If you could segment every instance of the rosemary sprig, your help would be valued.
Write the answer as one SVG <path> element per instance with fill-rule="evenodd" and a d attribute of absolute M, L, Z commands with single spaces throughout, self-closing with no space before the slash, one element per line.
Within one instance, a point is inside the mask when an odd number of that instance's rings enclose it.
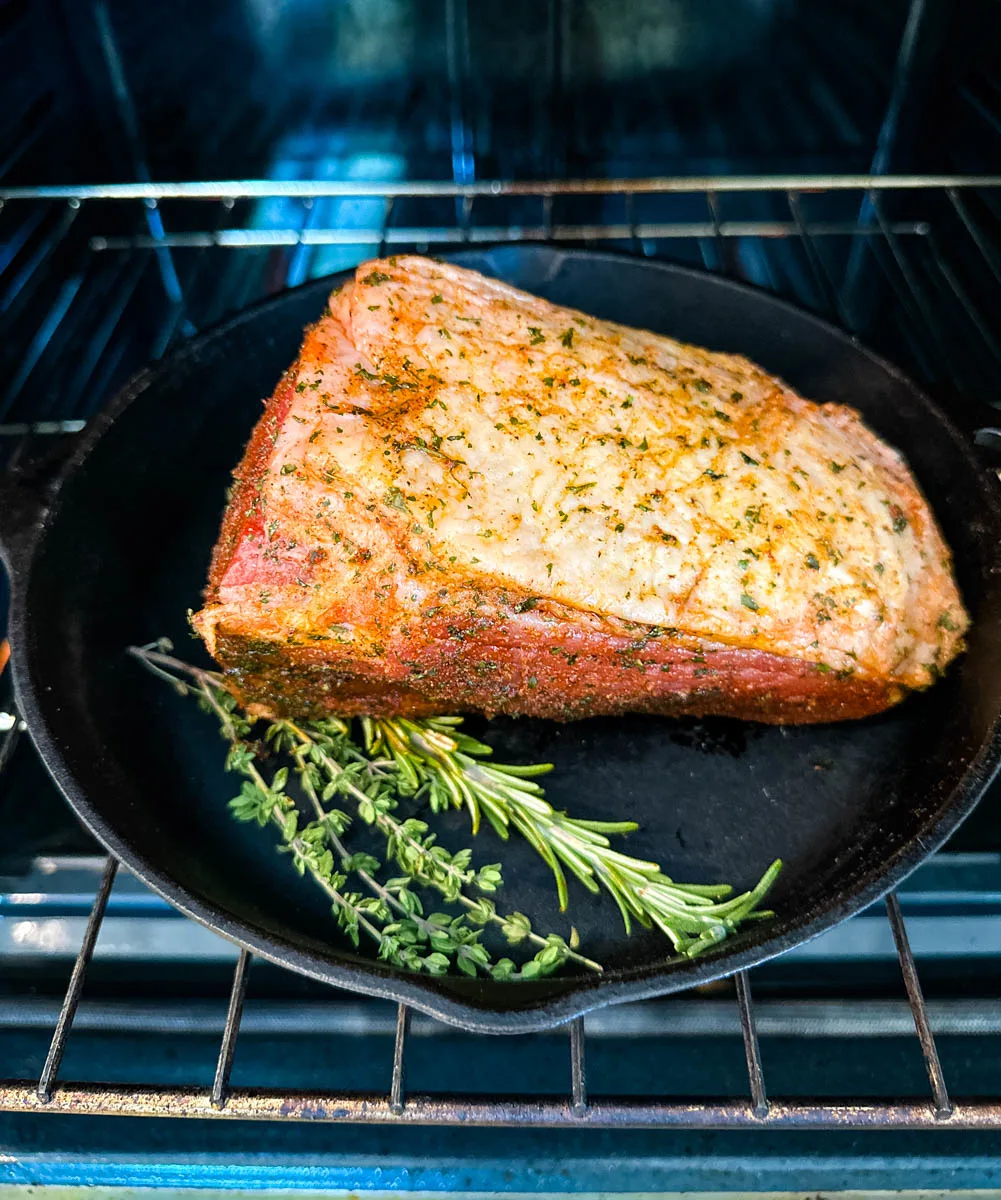
<path fill-rule="evenodd" d="M 436 717 L 416 721 L 408 719 L 362 719 L 366 748 L 370 754 L 389 754 L 414 787 L 427 787 L 432 808 L 466 808 L 475 834 L 483 813 L 501 837 L 507 839 L 512 828 L 524 836 L 554 872 L 562 912 L 568 901 L 565 867 L 595 894 L 604 889 L 616 900 L 628 934 L 634 919 L 645 927 L 655 926 L 669 938 L 679 954 L 692 955 L 730 936 L 744 920 L 775 915 L 758 907 L 780 871 L 781 860 L 774 861 L 753 889 L 733 898 L 730 886 L 678 884 L 662 873 L 656 863 L 627 856 L 612 848 L 608 835 L 627 833 L 639 828 L 634 821 L 607 822 L 582 820 L 554 810 L 533 778 L 550 771 L 550 764 L 522 767 L 485 763 L 493 749 L 460 731 L 461 717 Z"/>

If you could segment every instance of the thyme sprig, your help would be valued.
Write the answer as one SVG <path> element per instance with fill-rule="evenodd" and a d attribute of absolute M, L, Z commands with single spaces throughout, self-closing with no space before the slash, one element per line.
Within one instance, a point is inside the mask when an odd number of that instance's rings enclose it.
<path fill-rule="evenodd" d="M 425 822 L 414 819 L 398 821 L 384 796 L 373 802 L 347 780 L 341 786 L 358 801 L 360 817 L 385 835 L 388 854 L 410 878 L 441 893 L 446 900 L 466 908 L 468 920 L 479 926 L 495 924 L 510 942 L 528 941 L 544 950 L 557 951 L 591 970 L 601 972 L 601 965 L 583 956 L 556 935 L 544 937 L 534 932 L 523 914 L 499 915 L 494 902 L 484 895 L 472 899 L 465 890 L 474 885 L 482 892 L 494 892 L 501 884 L 500 867 L 495 863 L 474 872 L 466 865 L 471 852 L 465 851 L 451 856 L 436 843 Z M 343 780 L 349 769 L 343 762 L 357 764 L 365 772 L 392 770 L 396 763 L 367 756 L 349 739 L 350 724 L 338 719 L 310 722 L 307 728 L 286 720 L 273 721 L 269 733 L 278 747 L 286 749 L 299 761 L 308 757 L 312 763 L 303 770 L 324 770 L 329 781 Z M 396 783 L 402 794 L 415 794 L 409 776 Z"/>
<path fill-rule="evenodd" d="M 451 853 L 440 844 L 423 820 L 397 817 L 398 796 L 410 794 L 393 761 L 366 755 L 350 737 L 350 723 L 333 717 L 301 725 L 281 719 L 268 723 L 262 743 L 252 738 L 255 722 L 242 714 L 219 673 L 195 667 L 169 655 L 170 643 L 165 639 L 128 651 L 182 694 L 194 694 L 203 709 L 214 714 L 229 748 L 225 767 L 245 777 L 240 793 L 229 804 L 235 819 L 273 825 L 280 833 L 279 849 L 290 854 L 297 873 L 310 875 L 332 902 L 332 914 L 356 947 L 362 934 L 375 943 L 380 958 L 407 969 L 439 976 L 453 967 L 469 975 L 486 974 L 500 980 L 541 978 L 570 961 L 599 974 L 602 965 L 585 956 L 558 934 L 539 935 L 523 913 L 499 914 L 492 896 L 503 884 L 499 863 L 472 869 L 470 849 Z M 369 853 L 351 853 L 342 838 L 354 819 L 341 809 L 327 807 L 334 796 L 350 801 L 358 818 L 384 835 L 387 860 L 395 862 L 402 874 L 382 881 L 376 876 L 384 864 Z M 257 764 L 271 753 L 285 753 L 316 819 L 303 825 L 296 801 L 288 794 L 289 767 L 279 767 L 269 781 Z M 527 943 L 539 950 L 519 967 L 510 957 L 493 958 L 481 939 L 484 926 L 497 925 L 510 945 Z M 413 885 L 437 892 L 463 910 L 457 915 L 435 911 L 425 916 L 423 900 Z M 352 876 L 362 884 L 369 895 L 347 888 Z"/>
<path fill-rule="evenodd" d="M 493 896 L 503 883 L 499 863 L 473 869 L 471 850 L 447 851 L 422 820 L 398 816 L 399 798 L 425 795 L 433 812 L 465 808 L 475 836 L 484 817 L 505 840 L 513 829 L 528 841 L 554 873 L 561 912 L 568 907 L 567 870 L 595 894 L 606 890 L 617 902 L 627 934 L 634 922 L 661 930 L 680 954 L 692 956 L 730 936 L 744 920 L 774 915 L 758 908 L 782 866 L 776 860 L 753 889 L 734 897 L 728 885 L 677 884 L 655 864 L 614 850 L 608 837 L 637 829 L 635 821 L 586 821 L 552 809 L 536 779 L 552 769 L 550 764 L 518 766 L 490 763 L 491 748 L 461 731 L 462 717 L 360 719 L 361 738 L 353 738 L 351 721 L 332 717 L 302 723 L 279 719 L 269 722 L 262 742 L 269 753 L 287 755 L 315 819 L 302 826 L 296 802 L 287 794 L 288 767 L 278 769 L 269 783 L 257 766 L 263 746 L 250 738 L 255 723 L 240 712 L 220 673 L 193 667 L 171 656 L 168 641 L 129 649 L 146 667 L 185 693 L 193 691 L 204 709 L 214 713 L 230 746 L 226 767 L 245 776 L 241 793 L 230 804 L 237 819 L 275 825 L 298 873 L 308 872 L 331 900 L 334 917 L 357 946 L 362 932 L 377 945 L 380 958 L 411 970 L 441 975 L 453 966 L 469 975 L 488 974 L 497 979 L 538 978 L 569 962 L 600 973 L 601 965 L 579 953 L 575 930 L 568 941 L 557 934 L 540 935 L 523 913 L 500 914 Z M 402 874 L 383 881 L 377 875 L 384 865 L 371 854 L 351 853 L 342 839 L 353 818 L 340 809 L 327 807 L 335 797 L 352 805 L 355 817 L 384 837 L 387 858 Z M 526 942 L 539 948 L 519 969 L 509 957 L 494 961 L 480 937 L 485 926 L 497 926 L 511 945 Z M 437 893 L 462 912 L 426 914 L 417 887 Z M 347 889 L 355 878 L 369 894 Z"/>

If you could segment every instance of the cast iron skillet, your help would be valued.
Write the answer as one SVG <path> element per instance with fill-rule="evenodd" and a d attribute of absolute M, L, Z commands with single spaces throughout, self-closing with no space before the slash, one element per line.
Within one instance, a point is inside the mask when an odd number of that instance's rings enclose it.
<path fill-rule="evenodd" d="M 501 759 L 554 761 L 548 796 L 581 816 L 636 817 L 643 828 L 627 840 L 630 851 L 656 859 L 676 878 L 750 885 L 776 855 L 787 863 L 771 898 L 778 915 L 695 960 L 672 960 L 658 935 L 624 937 L 614 906 L 572 887 L 571 914 L 588 953 L 606 964 L 606 974 L 515 984 L 408 976 L 345 947 L 318 889 L 293 873 L 265 830 L 234 824 L 225 808 L 237 785 L 221 770 L 222 748 L 213 722 L 126 657 L 123 647 L 168 634 L 184 657 L 200 659 L 200 646 L 186 633 L 185 609 L 198 604 L 230 474 L 268 393 L 296 354 L 304 326 L 320 314 L 333 280 L 315 282 L 246 312 L 139 375 L 91 426 L 45 496 L 7 493 L 0 511 L 14 597 L 11 625 L 17 698 L 39 752 L 70 803 L 92 832 L 143 880 L 181 910 L 266 958 L 335 985 L 408 1003 L 455 1024 L 487 1032 L 546 1028 L 602 1004 L 671 992 L 748 967 L 820 933 L 877 899 L 941 844 L 973 807 L 1001 759 L 1001 504 L 964 438 L 906 378 L 833 327 L 767 295 L 707 274 L 607 255 L 522 247 L 460 254 L 456 259 L 564 304 L 711 347 L 745 353 L 810 397 L 856 404 L 872 427 L 905 453 L 941 520 L 974 621 L 967 653 L 938 686 L 874 720 L 818 727 L 772 728 L 719 720 L 702 722 L 633 717 L 561 725 L 529 720 L 495 721 L 488 732 Z M 513 840 L 504 850 L 489 831 L 476 840 L 477 862 L 505 860 L 504 905 L 527 912 L 540 928 L 570 929 L 557 914 L 551 877 L 531 851 Z M 465 818 L 456 813 L 439 820 L 441 841 L 456 848 L 470 841 Z"/>

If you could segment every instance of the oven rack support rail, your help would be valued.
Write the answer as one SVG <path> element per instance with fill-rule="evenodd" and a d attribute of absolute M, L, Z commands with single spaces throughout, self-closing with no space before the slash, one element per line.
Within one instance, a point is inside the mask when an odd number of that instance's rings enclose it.
<path fill-rule="evenodd" d="M 108 855 L 41 1074 L 36 1081 L 0 1081 L 0 1111 L 93 1115 L 142 1116 L 366 1124 L 469 1125 L 533 1128 L 555 1127 L 726 1129 L 740 1128 L 891 1129 L 1001 1130 L 1001 1100 L 955 1100 L 949 1095 L 899 902 L 892 893 L 884 903 L 929 1084 L 929 1095 L 896 1101 L 820 1100 L 769 1098 L 762 1064 L 749 973 L 736 974 L 736 991 L 748 1078 L 748 1095 L 738 1098 L 656 1100 L 589 1096 L 584 1017 L 568 1023 L 569 1065 L 567 1093 L 550 1097 L 472 1097 L 453 1094 L 409 1094 L 404 1083 L 411 1010 L 399 1004 L 391 1063 L 387 1063 L 388 1087 L 386 1093 L 310 1092 L 231 1087 L 229 1081 L 240 1025 L 251 955 L 241 948 L 233 973 L 228 1008 L 211 1087 L 199 1088 L 60 1082 L 59 1072 L 119 864 Z"/>

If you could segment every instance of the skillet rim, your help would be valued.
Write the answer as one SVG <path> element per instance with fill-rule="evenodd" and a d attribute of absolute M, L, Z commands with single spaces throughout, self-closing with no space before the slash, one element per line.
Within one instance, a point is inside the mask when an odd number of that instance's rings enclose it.
<path fill-rule="evenodd" d="M 567 977 L 559 994 L 537 999 L 518 1009 L 491 1006 L 489 995 L 503 985 L 481 980 L 482 997 L 456 998 L 431 977 L 406 974 L 373 961 L 362 966 L 332 942 L 329 957 L 259 928 L 192 892 L 137 850 L 107 822 L 67 766 L 46 721 L 28 653 L 31 623 L 25 602 L 35 564 L 49 528 L 59 516 L 62 489 L 87 460 L 110 427 L 165 372 L 243 324 L 311 289 L 319 293 L 354 274 L 353 268 L 263 300 L 231 316 L 131 378 L 93 420 L 61 468 L 45 503 L 28 528 L 15 533 L 22 541 L 3 550 L 12 589 L 10 629 L 13 680 L 19 709 L 42 761 L 73 810 L 100 843 L 146 885 L 181 912 L 267 961 L 340 988 L 405 1004 L 459 1028 L 482 1033 L 516 1033 L 545 1031 L 605 1005 L 662 996 L 726 977 L 769 960 L 819 935 L 885 896 L 945 841 L 971 812 L 1001 765 L 1001 708 L 951 794 L 931 818 L 876 869 L 843 880 L 839 894 L 809 921 L 785 920 L 774 934 L 741 949 L 730 943 L 695 959 L 648 963 L 595 977 Z M 747 296 L 815 325 L 904 385 L 975 475 L 988 516 L 1001 530 L 1001 495 L 958 427 L 905 373 L 834 324 L 766 290 L 702 270 L 614 253 L 504 245 L 465 250 L 442 258 L 458 263 L 496 259 L 530 253 L 550 263 L 549 276 L 567 259 L 584 258 L 687 277 Z M 1001 544 L 997 545 L 992 573 L 1001 573 Z"/>

